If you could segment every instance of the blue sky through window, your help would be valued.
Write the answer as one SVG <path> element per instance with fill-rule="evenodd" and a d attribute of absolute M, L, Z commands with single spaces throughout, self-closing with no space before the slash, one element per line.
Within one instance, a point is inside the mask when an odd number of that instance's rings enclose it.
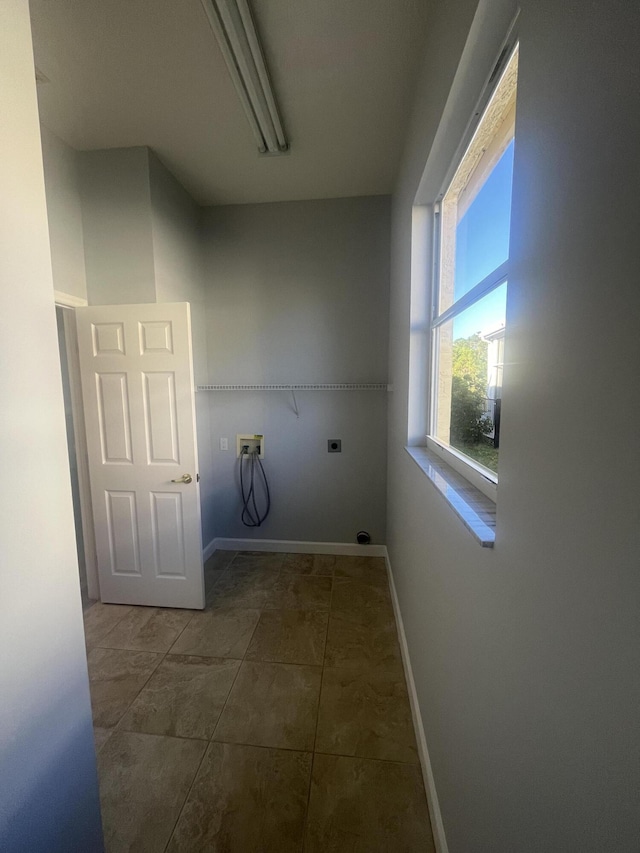
<path fill-rule="evenodd" d="M 506 282 L 489 293 L 489 294 L 453 319 L 453 339 L 466 338 L 478 332 L 485 334 L 495 330 L 505 324 L 506 306 L 506 294 L 507 286 Z"/>
<path fill-rule="evenodd" d="M 458 299 L 508 258 L 514 144 L 512 140 L 456 228 L 456 246 L 454 300 Z M 477 332 L 489 332 L 505 322 L 506 287 L 501 286 L 454 319 L 454 338 L 467 337 Z"/>

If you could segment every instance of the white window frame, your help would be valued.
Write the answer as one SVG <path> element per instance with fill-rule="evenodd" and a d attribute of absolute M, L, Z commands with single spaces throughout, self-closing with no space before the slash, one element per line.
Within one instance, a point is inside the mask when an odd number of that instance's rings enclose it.
<path fill-rule="evenodd" d="M 509 259 L 502 263 L 439 315 L 438 308 L 440 293 L 441 216 L 440 211 L 441 203 L 470 147 L 483 118 L 488 105 L 499 85 L 510 61 L 518 46 L 518 37 L 514 27 L 505 42 L 456 155 L 448 171 L 440 192 L 432 207 L 433 215 L 432 251 L 433 261 L 431 276 L 431 304 L 429 330 L 430 338 L 430 372 L 427 420 L 429 432 L 426 437 L 428 449 L 435 453 L 479 490 L 493 501 L 497 501 L 498 475 L 451 446 L 445 444 L 435 436 L 435 419 L 437 408 L 437 385 L 438 363 L 437 328 L 453 318 L 507 281 L 509 274 Z"/>

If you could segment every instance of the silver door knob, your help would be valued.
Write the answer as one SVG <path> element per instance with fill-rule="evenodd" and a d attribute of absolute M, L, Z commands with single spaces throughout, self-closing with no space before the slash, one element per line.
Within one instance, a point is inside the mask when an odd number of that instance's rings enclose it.
<path fill-rule="evenodd" d="M 192 481 L 192 476 L 189 474 L 185 474 L 181 477 L 176 479 L 172 479 L 171 482 L 175 483 L 179 483 L 190 484 Z"/>

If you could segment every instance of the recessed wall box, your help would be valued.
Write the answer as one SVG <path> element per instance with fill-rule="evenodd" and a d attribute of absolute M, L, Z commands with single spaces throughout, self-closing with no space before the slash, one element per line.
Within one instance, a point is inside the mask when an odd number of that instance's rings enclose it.
<path fill-rule="evenodd" d="M 257 451 L 260 459 L 264 459 L 264 436 L 259 434 L 236 434 L 237 444 L 237 456 L 239 457 L 243 454 L 243 448 L 247 446 L 248 450 L 247 453 L 250 454 Z"/>

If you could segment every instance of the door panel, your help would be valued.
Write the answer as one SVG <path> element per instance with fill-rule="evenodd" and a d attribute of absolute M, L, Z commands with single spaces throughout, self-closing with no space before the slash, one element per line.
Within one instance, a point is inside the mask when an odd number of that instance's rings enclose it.
<path fill-rule="evenodd" d="M 147 443 L 147 455 L 149 464 L 180 464 L 179 456 L 176 401 L 175 384 L 175 375 L 171 372 L 143 373 L 145 413 L 145 423 Z"/>
<path fill-rule="evenodd" d="M 136 504 L 136 496 L 134 492 L 123 492 L 105 491 L 106 507 L 107 532 L 109 537 L 109 547 L 110 567 L 112 575 L 135 575 L 140 576 L 140 556 Z"/>
<path fill-rule="evenodd" d="M 194 394 L 189 305 L 185 303 L 82 307 L 76 313 L 101 597 L 102 601 L 170 607 L 203 608 L 204 598 Z M 190 473 L 192 482 L 172 482 Z"/>
<path fill-rule="evenodd" d="M 180 577 L 185 575 L 186 566 L 183 533 L 182 495 L 178 493 L 163 493 L 153 492 L 151 495 L 154 550 L 156 576 L 169 576 Z"/>
<path fill-rule="evenodd" d="M 132 464 L 131 439 L 131 425 L 129 409 L 129 397 L 127 385 L 127 377 L 125 373 L 96 373 L 98 414 L 102 455 L 103 464 Z"/>

